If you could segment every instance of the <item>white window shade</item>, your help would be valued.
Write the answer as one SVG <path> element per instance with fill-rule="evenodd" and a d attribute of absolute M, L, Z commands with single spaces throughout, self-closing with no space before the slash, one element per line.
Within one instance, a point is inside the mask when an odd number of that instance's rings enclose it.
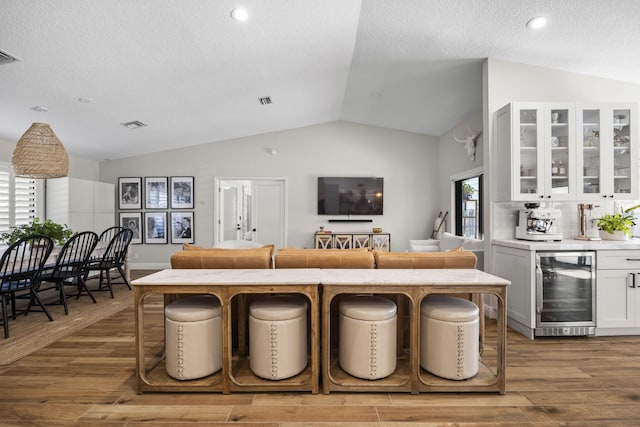
<path fill-rule="evenodd" d="M 11 227 L 31 223 L 36 216 L 37 198 L 37 185 L 35 179 L 14 177 L 10 164 L 4 163 L 0 163 L 0 234 L 11 231 Z"/>

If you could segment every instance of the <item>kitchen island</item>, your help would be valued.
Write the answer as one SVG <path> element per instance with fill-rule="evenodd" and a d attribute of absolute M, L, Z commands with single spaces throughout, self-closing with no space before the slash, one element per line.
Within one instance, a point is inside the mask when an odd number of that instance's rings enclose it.
<path fill-rule="evenodd" d="M 317 394 L 320 375 L 319 355 L 322 347 L 322 376 L 325 380 L 323 391 L 327 393 L 333 390 L 401 392 L 440 391 L 458 392 L 465 391 L 491 391 L 505 394 L 507 281 L 482 271 L 469 269 L 428 269 L 418 270 L 392 269 L 388 270 L 358 269 L 327 270 L 313 269 L 237 270 L 196 270 L 182 269 L 161 271 L 134 281 L 136 348 L 136 373 L 139 393 L 146 391 L 192 391 L 230 393 L 234 391 L 309 391 Z M 494 360 L 483 365 L 476 379 L 461 381 L 439 379 L 421 370 L 419 363 L 419 336 L 420 303 L 429 294 L 492 294 L 498 299 L 497 333 L 492 352 Z M 331 328 L 338 320 L 331 315 L 332 302 L 339 294 L 376 293 L 407 298 L 409 302 L 409 344 L 407 355 L 399 354 L 399 369 L 387 379 L 375 381 L 348 379 L 337 370 L 331 347 Z M 186 294 L 211 294 L 220 300 L 222 311 L 222 368 L 220 372 L 199 380 L 181 381 L 166 376 L 162 357 L 147 357 L 145 342 L 145 298 L 155 294 L 165 295 Z M 246 343 L 244 328 L 234 328 L 232 323 L 234 299 L 240 303 L 242 297 L 272 293 L 290 293 L 303 295 L 309 301 L 309 364 L 306 370 L 291 379 L 279 381 L 264 380 L 254 376 L 247 367 L 247 355 L 244 348 L 232 349 L 234 333 L 238 343 Z M 320 311 L 320 289 L 322 289 L 322 310 Z M 322 346 L 319 339 L 322 321 Z M 241 302 L 237 314 L 242 316 Z"/>

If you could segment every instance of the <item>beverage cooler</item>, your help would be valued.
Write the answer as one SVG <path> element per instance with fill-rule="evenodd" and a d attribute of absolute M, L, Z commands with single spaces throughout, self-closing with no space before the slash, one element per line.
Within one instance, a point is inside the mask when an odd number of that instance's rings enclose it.
<path fill-rule="evenodd" d="M 536 252 L 536 321 L 535 336 L 582 336 L 595 334 L 595 296 L 596 288 L 595 257 L 596 253 L 592 251 L 582 252 Z"/>

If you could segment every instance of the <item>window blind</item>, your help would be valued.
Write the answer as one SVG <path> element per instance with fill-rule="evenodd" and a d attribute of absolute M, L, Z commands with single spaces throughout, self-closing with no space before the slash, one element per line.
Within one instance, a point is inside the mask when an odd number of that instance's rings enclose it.
<path fill-rule="evenodd" d="M 11 165 L 4 163 L 0 163 L 0 233 L 9 232 L 13 226 L 17 226 L 31 223 L 36 216 L 37 194 L 36 183 L 35 179 L 14 177 L 12 170 Z"/>

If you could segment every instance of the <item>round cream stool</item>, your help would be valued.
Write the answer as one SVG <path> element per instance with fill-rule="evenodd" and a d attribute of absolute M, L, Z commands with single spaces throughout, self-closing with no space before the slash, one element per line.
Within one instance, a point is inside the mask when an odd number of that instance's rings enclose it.
<path fill-rule="evenodd" d="M 391 300 L 380 296 L 358 295 L 342 297 L 339 303 L 339 364 L 343 370 L 354 377 L 373 380 L 387 377 L 395 371 L 396 365 L 397 307 Z"/>
<path fill-rule="evenodd" d="M 430 373 L 445 378 L 455 380 L 463 380 L 474 376 L 478 373 L 479 347 L 479 308 L 472 302 L 461 298 L 442 295 L 433 295 L 425 298 L 421 304 L 420 339 L 420 365 Z"/>
<path fill-rule="evenodd" d="M 214 373 L 221 369 L 222 362 L 221 341 L 221 308 L 218 299 L 211 295 L 199 295 L 180 299 L 169 304 L 165 308 L 165 333 L 166 367 L 167 374 L 174 378 L 181 380 L 186 380 L 204 377 Z"/>
<path fill-rule="evenodd" d="M 293 377 L 304 370 L 308 361 L 307 332 L 307 302 L 304 297 L 293 295 L 275 295 L 258 299 L 251 303 L 249 310 L 249 354 L 250 368 L 255 375 L 265 379 L 278 380 Z"/>

